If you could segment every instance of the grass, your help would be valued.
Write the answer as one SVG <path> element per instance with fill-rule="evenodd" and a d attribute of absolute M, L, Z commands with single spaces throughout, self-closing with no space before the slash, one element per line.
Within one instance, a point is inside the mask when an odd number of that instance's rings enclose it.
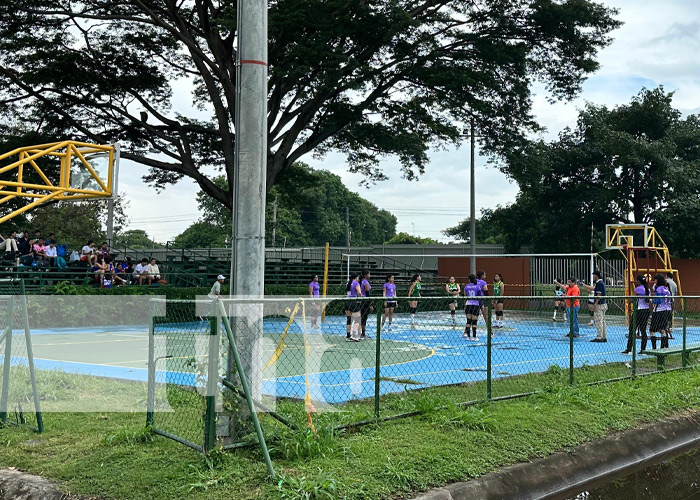
<path fill-rule="evenodd" d="M 46 433 L 38 435 L 25 428 L 0 428 L 0 466 L 17 468 L 55 480 L 68 493 L 112 499 L 169 499 L 173 498 L 214 499 L 380 499 L 407 496 L 420 490 L 482 475 L 504 465 L 527 460 L 690 409 L 700 408 L 700 369 L 696 368 L 600 385 L 582 385 L 622 372 L 618 364 L 585 368 L 576 370 L 577 385 L 567 386 L 568 371 L 555 367 L 544 373 L 500 380 L 502 392 L 541 389 L 541 393 L 520 399 L 462 406 L 457 403 L 483 397 L 484 385 L 435 388 L 385 396 L 381 404 L 385 415 L 420 410 L 420 416 L 370 425 L 338 434 L 329 430 L 335 425 L 372 416 L 372 402 L 358 402 L 345 406 L 346 412 L 319 415 L 314 419 L 320 436 L 316 440 L 304 427 L 303 405 L 280 401 L 277 410 L 291 415 L 301 428 L 293 432 L 264 420 L 278 477 L 274 482 L 267 478 L 265 466 L 258 449 L 223 452 L 217 448 L 206 457 L 146 429 L 144 413 L 45 413 Z"/>

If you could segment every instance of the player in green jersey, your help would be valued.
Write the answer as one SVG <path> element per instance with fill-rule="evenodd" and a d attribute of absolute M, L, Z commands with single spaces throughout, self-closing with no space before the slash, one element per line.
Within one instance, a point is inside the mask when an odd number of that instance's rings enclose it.
<path fill-rule="evenodd" d="M 411 327 L 415 327 L 415 315 L 417 310 L 418 300 L 417 300 L 421 295 L 421 282 L 422 278 L 420 274 L 414 274 L 411 281 L 411 284 L 408 295 L 409 299 L 408 303 L 411 315 Z"/>
<path fill-rule="evenodd" d="M 496 321 L 494 326 L 497 328 L 503 328 L 503 313 L 504 301 L 503 297 L 505 294 L 505 286 L 503 282 L 503 276 L 499 273 L 494 274 L 494 282 L 493 286 L 494 292 L 494 297 L 498 297 L 495 301 L 494 310 L 495 308 Z"/>
<path fill-rule="evenodd" d="M 455 279 L 452 275 L 449 280 L 445 287 L 447 293 L 450 298 L 449 306 L 450 310 L 451 317 L 453 325 L 456 325 L 456 311 L 457 299 L 461 292 L 460 285 L 455 282 Z"/>

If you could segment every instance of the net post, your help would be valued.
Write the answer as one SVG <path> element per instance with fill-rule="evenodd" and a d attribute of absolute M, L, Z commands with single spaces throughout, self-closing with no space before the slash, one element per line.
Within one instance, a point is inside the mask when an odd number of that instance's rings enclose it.
<path fill-rule="evenodd" d="M 209 326 L 209 338 L 207 356 L 207 370 L 206 393 L 205 399 L 206 405 L 204 424 L 204 438 L 203 449 L 205 453 L 209 451 L 215 446 L 216 440 L 216 388 L 218 380 L 217 365 L 219 340 L 219 322 L 217 316 L 211 316 L 208 318 Z"/>
<path fill-rule="evenodd" d="M 146 425 L 150 427 L 154 427 L 155 397 L 155 380 L 156 376 L 155 361 L 155 341 L 154 337 L 155 331 L 154 323 L 155 319 L 155 308 L 152 300 L 149 300 L 150 312 L 151 310 L 149 325 L 148 352 L 148 374 L 147 397 L 147 412 Z"/>
<path fill-rule="evenodd" d="M 491 400 L 492 396 L 492 326 L 491 322 L 492 306 L 492 300 L 488 297 L 487 310 L 487 318 L 486 322 L 487 336 L 487 379 L 486 383 L 487 393 L 487 400 Z"/>
<path fill-rule="evenodd" d="M 12 351 L 13 316 L 12 311 L 13 299 L 11 295 L 8 300 L 7 311 L 7 324 L 3 334 L 5 341 L 5 349 L 3 363 L 3 374 L 2 387 L 0 395 L 0 420 L 3 424 L 7 422 L 9 391 L 10 374 Z"/>
<path fill-rule="evenodd" d="M 35 405 L 35 413 L 37 421 L 37 432 L 43 433 L 43 421 L 37 384 L 33 355 L 33 351 L 26 298 L 26 293 L 24 281 L 20 279 L 20 291 L 23 327 L 24 330 L 30 379 Z"/>
<path fill-rule="evenodd" d="M 380 418 L 380 388 L 381 366 L 381 322 L 382 314 L 381 301 L 377 302 L 376 326 L 375 365 L 374 410 L 376 419 Z"/>
<path fill-rule="evenodd" d="M 569 382 L 569 386 L 574 384 L 574 318 L 574 313 L 575 301 L 572 295 L 572 298 L 569 302 L 568 314 L 569 318 Z"/>
<path fill-rule="evenodd" d="M 686 301 L 684 297 L 681 297 L 682 313 L 683 320 L 682 329 L 682 350 L 683 348 L 682 357 L 682 367 L 686 368 L 688 364 L 688 360 L 689 354 L 686 350 L 687 342 L 687 318 Z M 673 315 L 673 309 L 672 312 Z"/>
<path fill-rule="evenodd" d="M 223 320 L 224 325 L 229 342 L 231 350 L 241 383 L 258 439 L 271 480 L 275 478 L 275 471 L 271 461 L 266 442 L 264 437 L 246 378 L 245 374 L 243 370 L 239 353 L 235 341 L 230 323 L 222 302 L 218 300 L 219 312 Z"/>

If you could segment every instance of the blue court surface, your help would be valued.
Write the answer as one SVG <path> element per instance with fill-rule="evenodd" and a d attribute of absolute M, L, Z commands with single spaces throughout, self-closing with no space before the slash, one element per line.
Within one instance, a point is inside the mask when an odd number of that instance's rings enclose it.
<path fill-rule="evenodd" d="M 265 319 L 261 357 L 263 394 L 272 396 L 303 399 L 308 390 L 314 402 L 339 403 L 373 396 L 375 390 L 376 318 L 371 317 L 366 328 L 370 339 L 359 342 L 345 342 L 346 318 L 337 316 L 326 318 L 319 330 L 294 322 L 283 337 L 287 321 L 279 318 Z M 396 315 L 391 331 L 381 332 L 380 392 L 384 394 L 418 388 L 483 381 L 486 377 L 487 347 L 483 318 L 479 318 L 479 341 L 463 339 L 463 315 L 457 314 L 457 324 L 453 326 L 449 314 L 445 312 L 416 316 L 416 325 L 411 325 L 407 315 Z M 35 365 L 40 370 L 59 370 L 72 373 L 128 380 L 146 381 L 148 376 L 148 326 L 138 327 L 104 327 L 32 331 Z M 512 313 L 506 317 L 505 328 L 495 329 L 492 341 L 492 375 L 495 379 L 545 371 L 552 365 L 569 367 L 568 323 L 554 322 L 549 316 L 538 317 L 525 313 Z M 160 382 L 195 385 L 199 368 L 192 361 L 206 356 L 208 322 L 190 322 L 155 326 L 156 364 L 156 379 Z M 596 332 L 595 328 L 581 324 L 581 337 L 574 339 L 574 363 L 576 367 L 614 363 L 623 368 L 632 358 L 621 353 L 626 344 L 627 328 L 621 316 L 608 317 L 608 343 L 590 343 Z M 689 326 L 687 330 L 688 343 L 700 342 L 700 326 Z M 15 331 L 13 344 L 17 346 L 23 332 Z M 22 355 L 13 348 L 13 359 L 21 363 Z M 670 346 L 681 345 L 680 330 Z"/>

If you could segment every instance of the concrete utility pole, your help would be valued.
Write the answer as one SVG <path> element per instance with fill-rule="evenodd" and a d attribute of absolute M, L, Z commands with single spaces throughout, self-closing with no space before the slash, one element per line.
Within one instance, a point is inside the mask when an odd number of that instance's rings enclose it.
<path fill-rule="evenodd" d="M 238 43 L 236 55 L 237 76 L 236 80 L 237 94 L 235 121 L 235 162 L 233 207 L 231 277 L 231 292 L 232 296 L 264 297 L 266 171 L 267 170 L 267 81 L 268 74 L 267 55 L 268 32 L 266 0 L 237 0 L 237 37 Z M 243 369 L 248 378 L 253 398 L 259 398 L 261 393 L 261 379 L 260 374 L 262 331 L 262 303 L 259 308 L 245 307 L 245 318 L 234 318 L 232 324 L 236 331 Z"/>
<path fill-rule="evenodd" d="M 473 117 L 470 122 L 470 139 L 471 143 L 470 152 L 470 251 L 472 256 L 470 259 L 470 274 L 476 274 L 476 246 L 476 229 L 475 188 L 475 131 Z"/>
<path fill-rule="evenodd" d="M 272 238 L 272 247 L 274 248 L 276 245 L 276 234 L 277 216 L 278 198 L 276 197 L 273 203 L 273 217 Z"/>

